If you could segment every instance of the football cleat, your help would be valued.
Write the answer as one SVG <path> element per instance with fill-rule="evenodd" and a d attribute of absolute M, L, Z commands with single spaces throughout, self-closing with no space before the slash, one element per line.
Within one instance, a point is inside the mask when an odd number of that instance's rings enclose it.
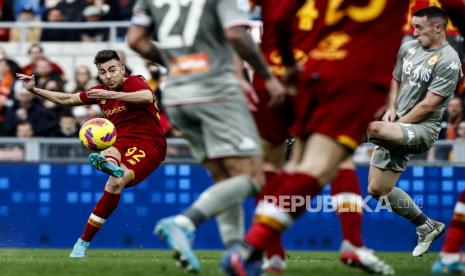
<path fill-rule="evenodd" d="M 154 234 L 158 236 L 162 240 L 166 242 L 170 248 L 174 250 L 174 254 L 173 256 L 176 261 L 176 265 L 183 268 L 187 272 L 200 272 L 200 264 L 193 251 L 191 247 L 192 242 L 193 238 L 193 233 L 188 231 L 181 227 L 177 225 L 174 221 L 174 217 L 169 217 L 159 221 L 156 226 L 154 230 Z"/>
<path fill-rule="evenodd" d="M 112 176 L 119 178 L 123 177 L 124 173 L 124 170 L 116 165 L 110 162 L 107 161 L 105 157 L 98 153 L 91 153 L 89 156 L 89 160 L 92 166 L 96 168 L 96 169 L 104 172 Z"/>
<path fill-rule="evenodd" d="M 418 242 L 412 253 L 413 256 L 418 257 L 423 255 L 427 253 L 433 242 L 435 240 L 441 236 L 445 231 L 445 226 L 443 223 L 429 219 L 425 224 L 417 227 Z"/>
<path fill-rule="evenodd" d="M 384 262 L 374 255 L 374 251 L 365 247 L 356 247 L 346 240 L 344 240 L 341 245 L 340 252 L 340 259 L 342 263 L 352 267 L 356 267 L 360 268 L 369 273 L 377 274 L 382 275 L 394 275 L 395 273 L 393 268 L 389 265 Z"/>
<path fill-rule="evenodd" d="M 432 274 L 464 274 L 465 276 L 465 265 L 459 262 L 454 262 L 450 264 L 445 264 L 442 262 L 440 257 L 438 257 L 438 258 L 435 262 L 432 267 Z"/>
<path fill-rule="evenodd" d="M 262 276 L 262 263 L 260 259 L 251 260 L 247 261 L 242 257 L 240 249 L 240 245 L 235 245 L 229 249 L 224 253 L 220 263 L 220 265 L 225 274 L 231 276 Z"/>
<path fill-rule="evenodd" d="M 89 247 L 90 246 L 90 242 L 87 242 L 79 238 L 75 244 L 72 251 L 69 256 L 69 257 L 74 258 L 84 258 L 85 256 L 86 251 Z"/>
<path fill-rule="evenodd" d="M 262 269 L 267 273 L 274 273 L 276 274 L 285 272 L 287 268 L 287 264 L 285 260 L 281 257 L 278 255 L 274 255 L 270 258 L 265 258 L 264 263 L 263 261 Z"/>

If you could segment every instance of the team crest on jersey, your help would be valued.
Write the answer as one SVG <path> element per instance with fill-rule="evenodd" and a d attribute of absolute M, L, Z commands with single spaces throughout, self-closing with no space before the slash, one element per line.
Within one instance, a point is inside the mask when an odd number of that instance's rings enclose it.
<path fill-rule="evenodd" d="M 436 64 L 439 58 L 440 57 L 436 54 L 434 54 L 428 61 L 428 65 L 432 66 L 432 65 Z"/>
<path fill-rule="evenodd" d="M 350 43 L 351 37 L 347 33 L 343 32 L 332 32 L 327 37 L 320 41 L 315 49 L 310 52 L 310 57 L 315 60 L 340 60 L 346 58 L 348 54 L 348 50 L 342 49 L 349 41 Z"/>

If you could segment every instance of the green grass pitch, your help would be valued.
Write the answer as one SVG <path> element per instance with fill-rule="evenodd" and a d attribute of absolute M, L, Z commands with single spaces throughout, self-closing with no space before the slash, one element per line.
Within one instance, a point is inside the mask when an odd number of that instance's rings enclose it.
<path fill-rule="evenodd" d="M 84 275 L 113 276 L 122 275 L 126 276 L 141 275 L 187 275 L 182 271 L 178 269 L 171 258 L 171 252 L 162 250 L 89 250 L 86 259 L 68 259 L 69 250 L 9 249 L 1 249 L 0 254 L 0 275 L 22 276 L 45 275 L 49 276 L 60 275 Z M 293 251 L 288 253 L 288 272 L 284 275 L 366 275 L 358 269 L 346 267 L 338 262 L 338 252 L 313 252 Z M 377 254 L 396 269 L 396 275 L 428 275 L 436 254 L 429 254 L 420 258 L 413 258 L 409 252 L 403 253 L 383 253 Z M 202 267 L 201 275 L 222 275 L 218 265 L 221 251 L 197 251 Z"/>

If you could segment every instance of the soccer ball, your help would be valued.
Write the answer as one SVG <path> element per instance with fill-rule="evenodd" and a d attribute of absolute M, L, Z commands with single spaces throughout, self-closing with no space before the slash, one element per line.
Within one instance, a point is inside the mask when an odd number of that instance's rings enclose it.
<path fill-rule="evenodd" d="M 115 141 L 117 136 L 115 126 L 108 120 L 104 118 L 95 118 L 86 122 L 80 129 L 79 134 L 79 138 L 84 147 L 90 150 L 95 151 L 99 151 L 104 150 L 112 146 Z"/>

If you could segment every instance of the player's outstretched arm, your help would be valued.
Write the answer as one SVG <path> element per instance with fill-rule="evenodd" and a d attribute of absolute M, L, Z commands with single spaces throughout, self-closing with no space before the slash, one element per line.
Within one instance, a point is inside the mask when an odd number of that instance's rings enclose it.
<path fill-rule="evenodd" d="M 18 78 L 24 82 L 24 88 L 31 93 L 35 94 L 53 102 L 59 105 L 71 106 L 80 105 L 85 105 L 80 99 L 78 94 L 70 94 L 63 92 L 56 92 L 42 89 L 35 87 L 35 79 L 33 75 L 16 74 Z"/>
<path fill-rule="evenodd" d="M 147 89 L 129 93 L 120 92 L 101 89 L 92 89 L 88 91 L 87 90 L 86 94 L 88 98 L 98 100 L 102 100 L 113 99 L 135 104 L 151 104 L 156 102 L 156 98 L 153 92 Z"/>

